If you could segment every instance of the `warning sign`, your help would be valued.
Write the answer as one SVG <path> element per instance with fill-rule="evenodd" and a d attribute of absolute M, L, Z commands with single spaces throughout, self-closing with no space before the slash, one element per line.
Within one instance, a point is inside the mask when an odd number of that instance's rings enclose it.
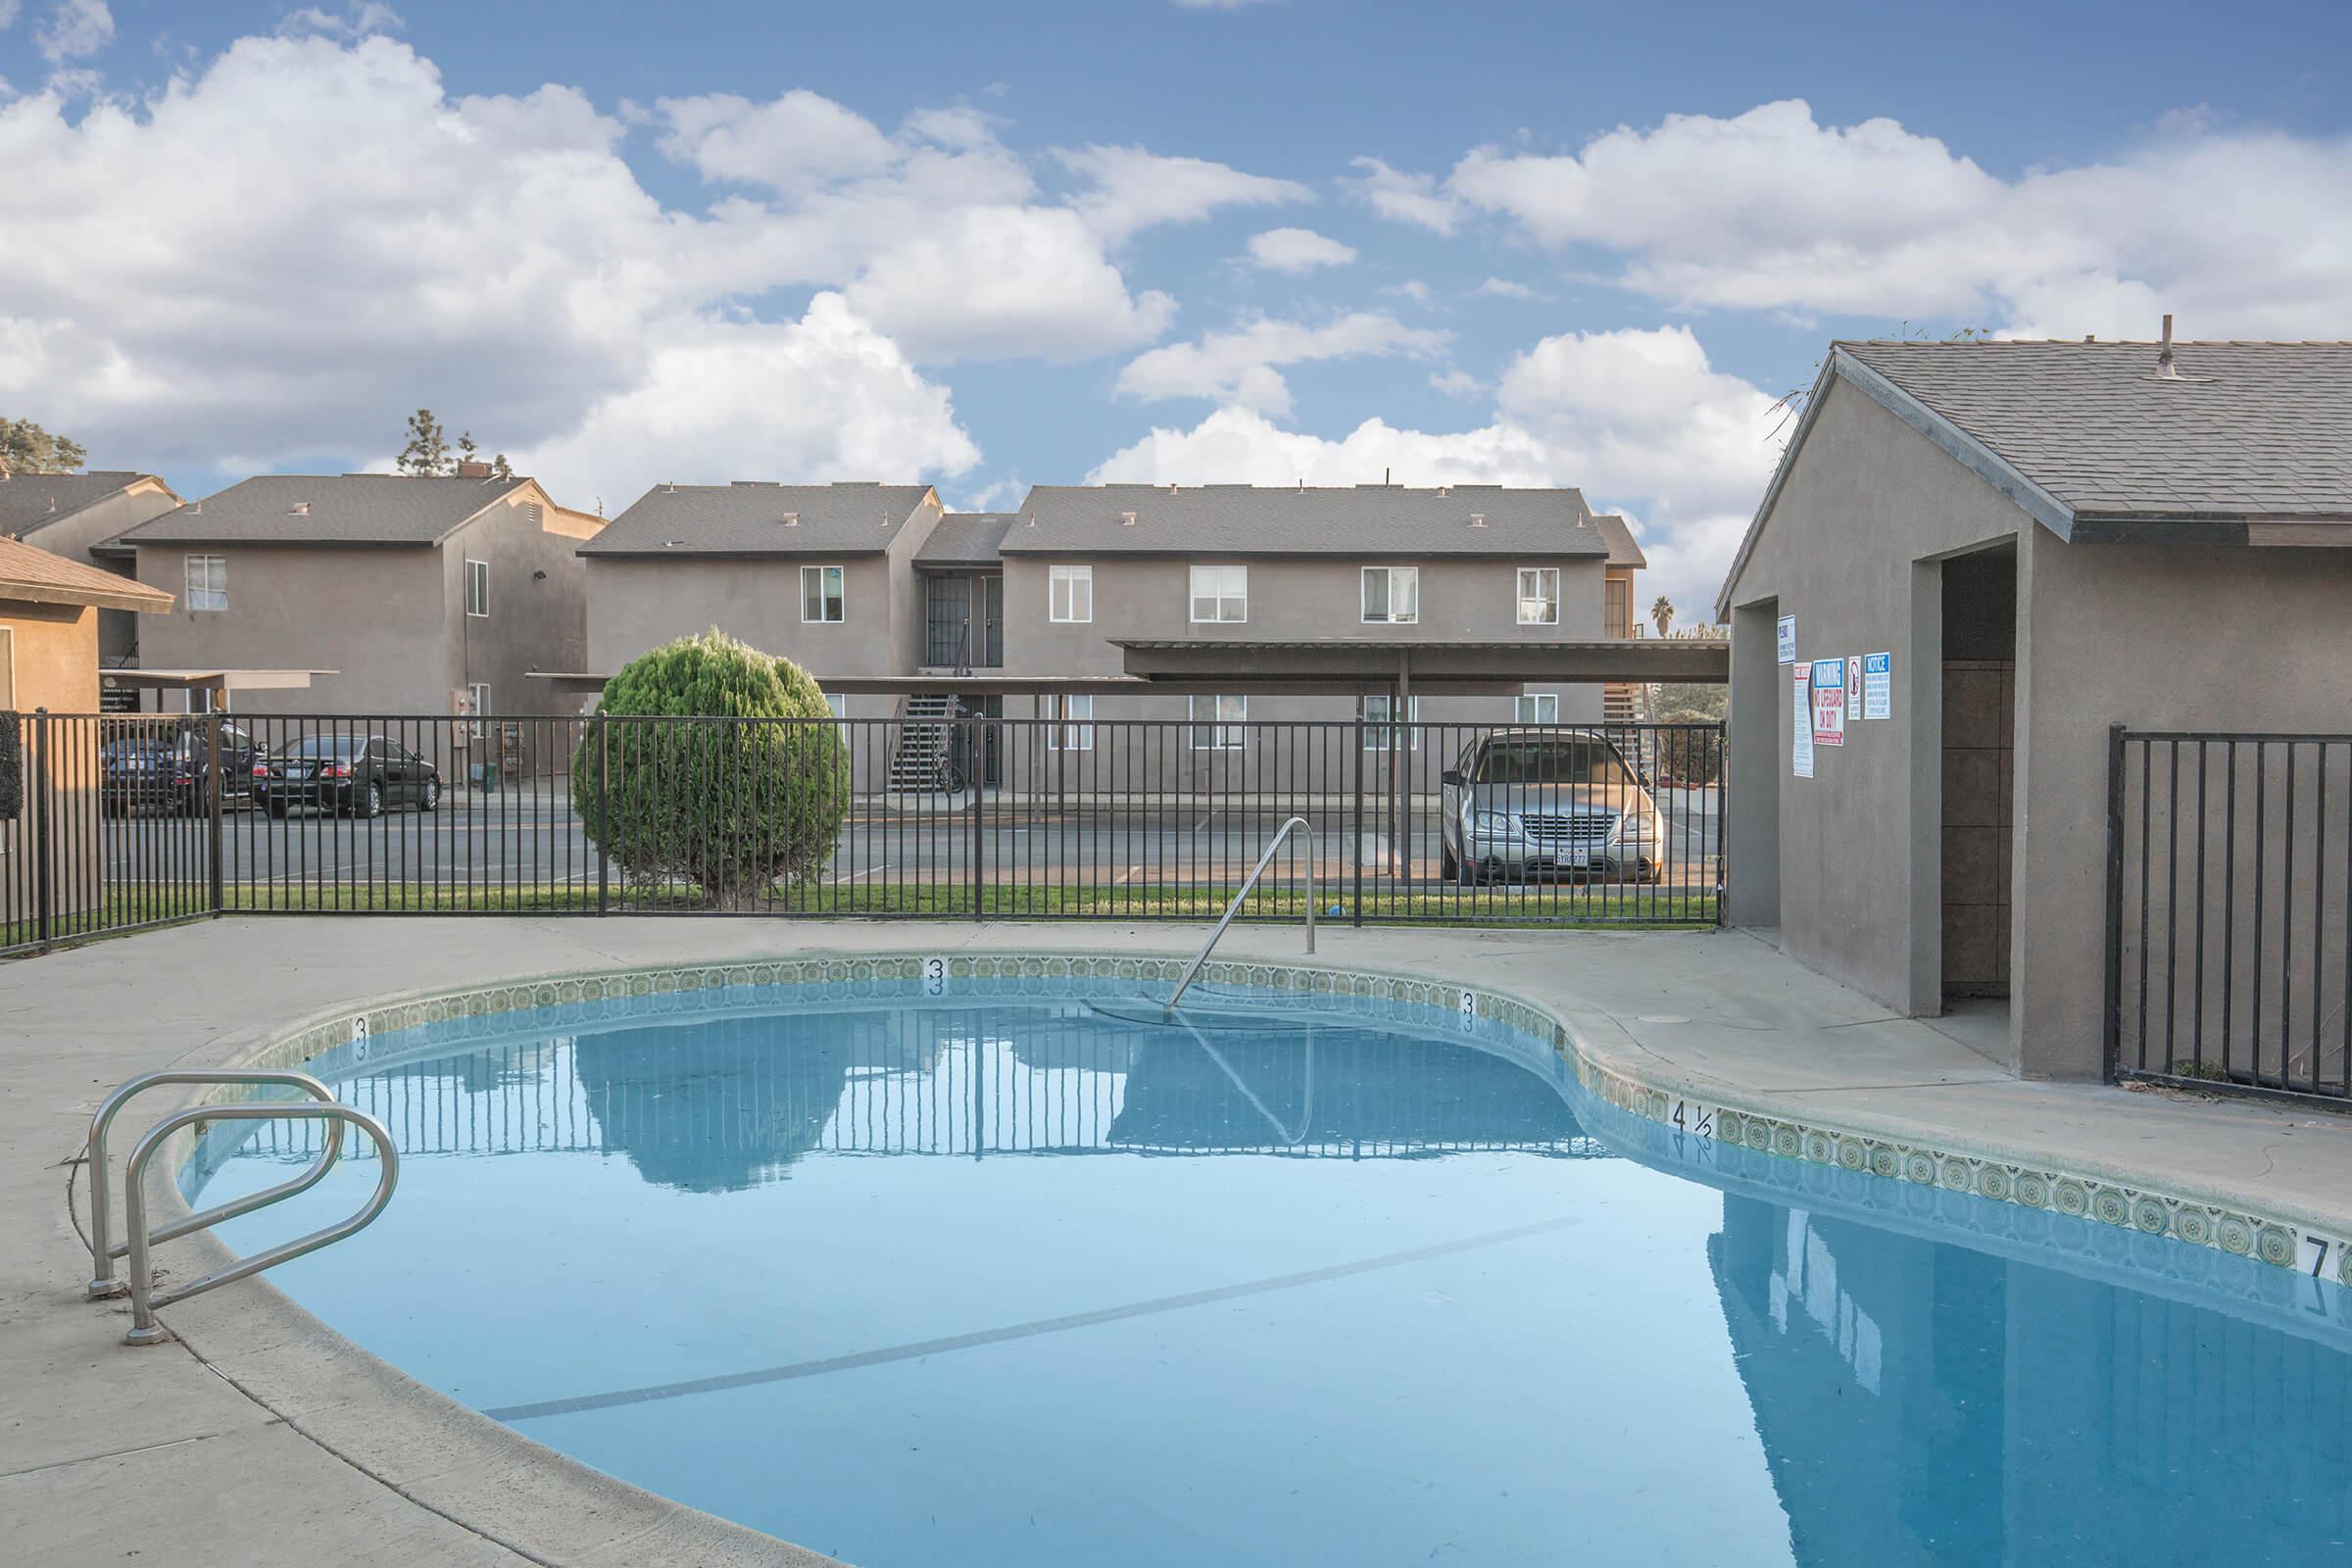
<path fill-rule="evenodd" d="M 1864 656 L 1863 685 L 1864 697 L 1862 717 L 1871 720 L 1885 719 L 1890 716 L 1891 699 L 1891 653 L 1883 652 Z"/>
<path fill-rule="evenodd" d="M 1815 661 L 1811 666 L 1811 687 L 1812 740 L 1815 746 L 1841 747 L 1844 739 L 1846 705 L 1846 662 L 1841 657 Z"/>
<path fill-rule="evenodd" d="M 1811 779 L 1814 775 L 1814 754 L 1810 711 L 1810 669 L 1800 664 L 1793 669 L 1792 734 L 1792 770 L 1795 777 Z"/>

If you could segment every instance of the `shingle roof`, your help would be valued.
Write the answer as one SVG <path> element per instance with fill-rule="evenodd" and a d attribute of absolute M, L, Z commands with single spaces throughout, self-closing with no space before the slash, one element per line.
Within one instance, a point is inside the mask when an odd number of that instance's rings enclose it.
<path fill-rule="evenodd" d="M 1840 342 L 1834 347 L 1973 438 L 2081 517 L 2206 518 L 2352 516 L 2352 342 L 2180 342 L 2175 348 L 2176 380 L 2158 375 L 2158 345 L 2145 342 Z"/>
<path fill-rule="evenodd" d="M 172 610 L 174 596 L 104 569 L 46 551 L 17 539 L 0 537 L 0 599 L 52 604 L 89 605 L 109 609 L 161 612 Z"/>
<path fill-rule="evenodd" d="M 1599 514 L 1592 518 L 1592 524 L 1602 534 L 1608 545 L 1608 565 L 1638 568 L 1647 568 L 1646 558 L 1636 541 L 1626 518 L 1617 514 Z"/>
<path fill-rule="evenodd" d="M 1421 488 L 1378 485 L 1321 488 L 1116 484 L 1101 486 L 1035 486 L 1002 544 L 1004 554 L 1329 555 L 1413 557 L 1453 556 L 1607 555 L 1609 546 L 1601 530 L 1588 526 L 1591 511 L 1576 489 L 1508 489 L 1491 484 Z"/>
<path fill-rule="evenodd" d="M 945 514 L 916 552 L 914 564 L 923 566 L 968 566 L 1001 564 L 1000 545 L 1014 519 L 1010 514 Z"/>
<path fill-rule="evenodd" d="M 317 475 L 270 475 L 253 477 L 126 531 L 118 541 L 127 545 L 271 543 L 343 545 L 362 544 L 432 545 L 512 490 L 530 481 L 373 474 Z"/>
<path fill-rule="evenodd" d="M 20 536 L 28 534 L 149 476 L 136 470 L 97 470 L 83 473 L 13 473 L 0 478 L 0 534 Z"/>
<path fill-rule="evenodd" d="M 883 553 L 932 493 L 929 486 L 863 483 L 798 485 L 740 481 L 721 485 L 663 485 L 655 487 L 612 520 L 596 539 L 580 546 L 581 556 L 672 555 L 866 556 Z"/>

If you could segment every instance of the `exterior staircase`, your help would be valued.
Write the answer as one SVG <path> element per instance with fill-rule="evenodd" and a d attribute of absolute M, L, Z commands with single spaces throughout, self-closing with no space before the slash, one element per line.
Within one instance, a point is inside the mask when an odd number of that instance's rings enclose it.
<path fill-rule="evenodd" d="M 888 789 L 893 793 L 945 793 L 953 787 L 954 724 L 960 710 L 957 699 L 952 695 L 932 693 L 907 697 L 901 715 L 902 720 L 888 774 Z"/>
<path fill-rule="evenodd" d="M 1645 688 L 1640 683 L 1624 682 L 1609 682 L 1603 688 L 1603 723 L 1611 725 L 1630 725 L 1644 722 L 1647 705 Z"/>

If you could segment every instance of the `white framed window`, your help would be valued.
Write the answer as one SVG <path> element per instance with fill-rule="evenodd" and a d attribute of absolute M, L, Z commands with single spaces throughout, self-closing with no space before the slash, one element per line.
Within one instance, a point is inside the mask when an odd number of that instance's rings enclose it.
<path fill-rule="evenodd" d="M 1523 625 L 1557 625 L 1559 621 L 1559 570 L 1555 567 L 1522 567 L 1517 569 L 1517 621 Z"/>
<path fill-rule="evenodd" d="M 1087 623 L 1092 621 L 1092 564 L 1065 565 L 1057 564 L 1050 567 L 1050 620 L 1061 623 Z"/>
<path fill-rule="evenodd" d="M 845 620 L 844 567 L 839 565 L 805 565 L 801 568 L 802 602 L 801 619 L 807 623 L 837 623 Z"/>
<path fill-rule="evenodd" d="M 466 612 L 468 617 L 487 618 L 489 614 L 489 563 L 467 558 L 465 562 L 466 575 Z"/>
<path fill-rule="evenodd" d="M 1190 620 L 1195 623 L 1245 622 L 1248 617 L 1248 567 L 1243 564 L 1194 565 L 1190 568 Z"/>
<path fill-rule="evenodd" d="M 1418 621 L 1418 566 L 1366 566 L 1361 569 L 1361 618 L 1364 623 L 1412 624 Z"/>
<path fill-rule="evenodd" d="M 1054 698 L 1055 722 L 1048 730 L 1049 749 L 1055 751 L 1092 751 L 1094 747 L 1094 731 L 1091 723 L 1093 697 L 1089 695 L 1063 695 Z"/>
<path fill-rule="evenodd" d="M 470 709 L 473 718 L 472 733 L 475 738 L 480 738 L 489 732 L 484 718 L 491 710 L 491 686 L 485 682 L 473 682 L 468 687 Z"/>
<path fill-rule="evenodd" d="M 1549 725 L 1558 723 L 1559 696 L 1555 693 L 1525 693 L 1517 697 L 1515 722 L 1525 725 Z"/>
<path fill-rule="evenodd" d="M 1246 743 L 1247 696 L 1196 694 L 1189 698 L 1190 713 L 1189 746 L 1194 750 L 1225 750 L 1242 749 Z"/>
<path fill-rule="evenodd" d="M 1389 753 L 1396 749 L 1397 727 L 1395 721 L 1395 698 L 1387 694 L 1367 694 L 1363 700 L 1363 714 L 1365 722 L 1364 741 L 1365 751 Z M 1420 731 L 1415 727 L 1420 721 L 1421 697 L 1413 695 L 1406 705 L 1406 750 L 1420 750 Z"/>
<path fill-rule="evenodd" d="M 184 608 L 190 611 L 224 612 L 228 609 L 227 564 L 224 557 L 210 555 L 187 555 L 185 559 L 185 583 Z"/>
<path fill-rule="evenodd" d="M 833 717 L 837 719 L 846 717 L 846 698 L 839 694 L 827 693 L 824 699 Z"/>

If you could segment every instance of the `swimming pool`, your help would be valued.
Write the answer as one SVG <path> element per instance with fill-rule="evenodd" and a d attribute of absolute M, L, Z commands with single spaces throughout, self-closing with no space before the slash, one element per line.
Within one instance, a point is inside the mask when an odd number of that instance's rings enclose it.
<path fill-rule="evenodd" d="M 379 1032 L 316 1058 L 346 1099 L 385 1120 L 404 1153 L 400 1196 L 374 1228 L 271 1276 L 339 1332 L 455 1398 L 623 1479 L 870 1568 L 979 1564 L 1899 1563 L 2313 1562 L 2342 1555 L 2352 1531 L 2352 1345 L 2340 1287 L 2208 1248 L 1776 1154 L 1633 1115 L 1585 1093 L 1547 1039 L 1423 1002 L 1216 988 L 1170 1026 L 1123 980 L 961 987 L 946 978 L 749 987 Z M 216 1134 L 182 1179 L 215 1199 L 282 1178 L 308 1128 Z M 347 1207 L 373 1173 L 358 1158 L 310 1196 L 228 1227 L 244 1249 Z"/>

